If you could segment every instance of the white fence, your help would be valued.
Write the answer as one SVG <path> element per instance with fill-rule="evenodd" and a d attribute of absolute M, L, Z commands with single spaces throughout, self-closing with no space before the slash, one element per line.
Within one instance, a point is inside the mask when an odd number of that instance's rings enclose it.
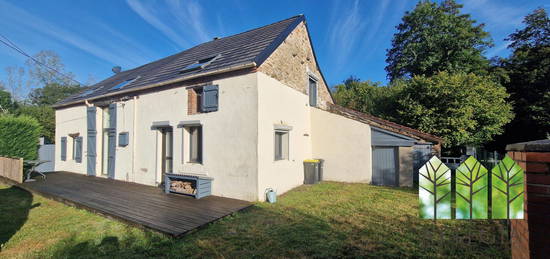
<path fill-rule="evenodd" d="M 39 156 L 39 160 L 42 160 L 51 161 L 38 166 L 35 170 L 42 173 L 46 172 L 50 172 L 54 171 L 55 151 L 55 145 L 53 144 L 46 144 L 40 146 L 38 152 Z"/>

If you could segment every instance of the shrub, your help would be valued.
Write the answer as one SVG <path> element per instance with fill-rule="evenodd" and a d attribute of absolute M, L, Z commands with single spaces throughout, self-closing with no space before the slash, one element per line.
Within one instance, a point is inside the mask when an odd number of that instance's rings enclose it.
<path fill-rule="evenodd" d="M 39 139 L 42 128 L 37 120 L 28 116 L 20 116 L 16 117 L 11 115 L 0 116 L 0 156 L 15 157 L 19 157 L 28 160 L 36 159 L 38 155 L 38 147 Z"/>

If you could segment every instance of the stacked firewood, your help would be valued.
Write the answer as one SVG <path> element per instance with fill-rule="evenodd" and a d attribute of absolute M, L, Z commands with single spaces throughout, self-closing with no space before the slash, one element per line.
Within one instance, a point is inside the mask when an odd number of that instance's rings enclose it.
<path fill-rule="evenodd" d="M 196 194 L 196 189 L 192 187 L 192 182 L 186 181 L 179 181 L 175 180 L 177 181 L 171 181 L 170 186 L 171 190 L 177 192 L 188 194 Z"/>

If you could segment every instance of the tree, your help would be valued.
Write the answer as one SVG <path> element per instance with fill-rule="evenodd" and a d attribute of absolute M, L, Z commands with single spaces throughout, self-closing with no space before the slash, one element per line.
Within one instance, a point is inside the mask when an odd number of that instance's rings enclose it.
<path fill-rule="evenodd" d="M 513 118 L 512 107 L 506 100 L 509 96 L 504 87 L 499 84 L 492 77 L 463 73 L 451 74 L 447 72 L 441 72 L 433 76 L 416 76 L 406 82 L 404 88 L 396 95 L 397 105 L 396 109 L 397 115 L 396 122 L 442 137 L 445 141 L 444 146 L 449 148 L 467 145 L 478 145 L 491 140 L 493 136 L 502 133 L 503 127 Z"/>
<path fill-rule="evenodd" d="M 382 86 L 380 82 L 365 81 L 361 82 L 359 79 L 352 76 L 343 82 L 343 84 L 335 86 L 335 91 L 333 95 L 337 104 L 356 110 L 388 119 L 391 119 L 395 117 L 395 96 L 401 89 L 400 84 L 394 84 L 392 87 Z"/>
<path fill-rule="evenodd" d="M 43 50 L 32 56 L 34 58 L 26 60 L 26 63 L 32 83 L 38 86 L 43 86 L 56 83 L 56 84 L 65 85 L 74 84 L 74 74 L 65 72 L 65 67 L 60 58 L 58 54 L 52 51 L 47 50 Z"/>
<path fill-rule="evenodd" d="M 391 81 L 404 77 L 408 78 L 418 75 L 431 76 L 436 74 L 440 71 L 473 73 L 482 75 L 486 73 L 489 62 L 481 53 L 493 44 L 488 32 L 484 31 L 484 24 L 476 25 L 476 21 L 471 19 L 469 15 L 460 13 L 461 5 L 452 0 L 446 0 L 439 4 L 429 1 L 422 1 L 417 4 L 414 10 L 405 13 L 401 23 L 396 27 L 398 31 L 393 37 L 391 49 L 387 50 L 386 60 L 388 64 L 385 68 Z"/>
<path fill-rule="evenodd" d="M 25 78 L 25 69 L 21 67 L 13 66 L 9 66 L 5 68 L 7 76 L 7 80 L 5 83 L 7 87 L 11 93 L 11 97 L 12 97 L 14 101 L 20 101 L 23 99 L 26 92 L 29 87 L 30 86 L 28 82 Z"/>
<path fill-rule="evenodd" d="M 43 87 L 34 89 L 29 93 L 29 100 L 31 104 L 42 106 L 40 105 L 53 105 L 59 101 L 64 99 L 69 96 L 78 93 L 83 89 L 78 85 L 63 85 L 56 83 L 49 83 Z"/>
<path fill-rule="evenodd" d="M 504 149 L 505 144 L 546 138 L 550 137 L 550 20 L 544 8 L 538 8 L 524 18 L 525 27 L 512 33 L 508 39 L 512 41 L 509 47 L 513 52 L 509 58 L 501 60 L 499 67 L 507 72 L 508 80 L 504 84 L 511 95 L 511 99 L 514 104 L 515 119 L 507 126 L 503 135 L 497 138 L 499 145 L 492 145 L 497 149 Z"/>
<path fill-rule="evenodd" d="M 0 85 L 0 115 L 2 114 L 11 113 L 16 109 L 17 105 L 12 99 L 11 94 L 3 89 L 2 85 Z"/>
<path fill-rule="evenodd" d="M 49 106 L 42 105 L 38 106 L 30 105 L 23 105 L 18 108 L 16 112 L 18 116 L 25 115 L 31 117 L 37 120 L 41 127 L 40 136 L 45 137 L 49 142 L 53 143 L 55 139 L 55 112 L 53 108 Z"/>

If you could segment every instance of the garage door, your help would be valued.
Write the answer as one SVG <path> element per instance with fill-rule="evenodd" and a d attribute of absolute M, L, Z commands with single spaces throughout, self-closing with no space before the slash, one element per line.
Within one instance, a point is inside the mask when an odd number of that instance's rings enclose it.
<path fill-rule="evenodd" d="M 373 176 L 372 183 L 375 185 L 398 186 L 397 157 L 397 148 L 393 147 L 373 147 L 373 157 L 372 161 L 373 165 Z"/>

